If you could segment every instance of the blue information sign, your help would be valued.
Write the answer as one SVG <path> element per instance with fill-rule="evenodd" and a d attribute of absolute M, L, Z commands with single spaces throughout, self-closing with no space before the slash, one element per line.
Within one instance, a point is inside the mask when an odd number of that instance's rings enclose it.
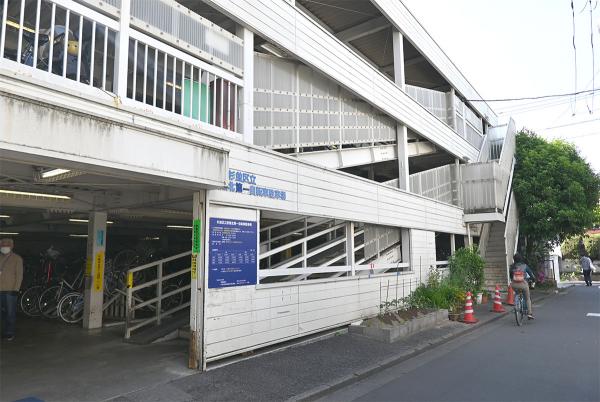
<path fill-rule="evenodd" d="M 210 218 L 209 237 L 209 271 L 208 284 L 209 288 L 218 288 L 236 286 L 253 285 L 257 283 L 257 222 L 223 218 Z"/>

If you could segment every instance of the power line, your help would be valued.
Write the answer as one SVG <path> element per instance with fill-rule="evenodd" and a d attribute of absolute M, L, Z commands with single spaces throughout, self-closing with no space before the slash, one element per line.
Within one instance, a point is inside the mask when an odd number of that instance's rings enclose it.
<path fill-rule="evenodd" d="M 578 125 L 585 124 L 593 122 L 600 121 L 600 118 L 597 118 L 593 119 L 565 124 L 561 125 L 547 127 L 534 130 L 533 131 L 551 130 L 554 129 Z"/>
<path fill-rule="evenodd" d="M 569 93 L 555 94 L 537 96 L 514 98 L 510 98 L 488 99 L 466 99 L 466 101 L 471 102 L 505 102 L 512 101 L 531 100 L 551 98 L 571 96 L 587 93 L 591 93 L 593 92 L 600 91 L 600 88 L 595 88 L 597 89 L 583 90 Z"/>

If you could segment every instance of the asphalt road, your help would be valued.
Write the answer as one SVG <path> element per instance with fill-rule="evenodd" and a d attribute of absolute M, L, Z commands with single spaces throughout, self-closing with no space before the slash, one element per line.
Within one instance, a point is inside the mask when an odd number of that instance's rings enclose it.
<path fill-rule="evenodd" d="M 600 313 L 600 286 L 591 287 L 577 286 L 564 295 L 556 295 L 533 305 L 536 320 L 527 322 L 521 327 L 516 327 L 513 314 L 456 340 L 323 397 L 323 401 L 600 401 L 600 316 L 586 316 L 587 313 Z"/>

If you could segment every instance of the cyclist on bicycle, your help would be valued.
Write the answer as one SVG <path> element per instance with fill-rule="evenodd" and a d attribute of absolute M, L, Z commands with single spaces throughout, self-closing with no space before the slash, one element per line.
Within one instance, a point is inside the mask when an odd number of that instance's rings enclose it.
<path fill-rule="evenodd" d="M 510 270 L 511 286 L 516 291 L 520 290 L 524 292 L 527 305 L 529 319 L 534 319 L 530 295 L 529 286 L 527 280 L 529 278 L 535 278 L 534 274 L 530 268 L 524 261 L 520 254 L 514 254 L 514 263 L 511 265 Z"/>

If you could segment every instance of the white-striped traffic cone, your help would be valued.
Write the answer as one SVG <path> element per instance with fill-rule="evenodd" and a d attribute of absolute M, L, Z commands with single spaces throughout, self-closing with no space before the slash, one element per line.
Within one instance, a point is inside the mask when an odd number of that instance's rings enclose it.
<path fill-rule="evenodd" d="M 471 292 L 467 292 L 466 296 L 466 300 L 464 316 L 462 322 L 470 324 L 478 323 L 478 319 L 475 318 L 474 313 L 472 300 L 471 296 Z"/>

